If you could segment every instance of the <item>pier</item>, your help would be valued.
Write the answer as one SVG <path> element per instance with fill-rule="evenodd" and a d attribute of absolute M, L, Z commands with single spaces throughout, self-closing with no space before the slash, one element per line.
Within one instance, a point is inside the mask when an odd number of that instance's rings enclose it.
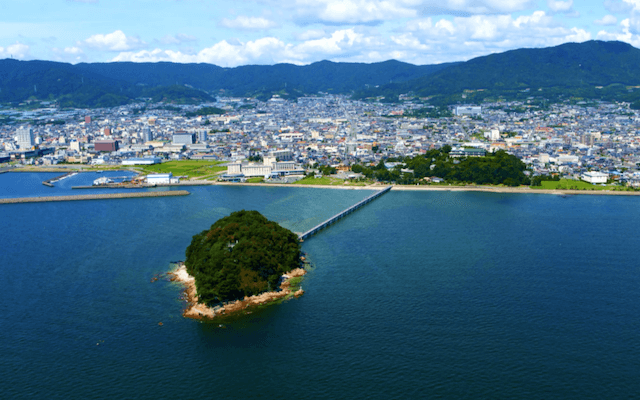
<path fill-rule="evenodd" d="M 72 171 L 48 180 L 43 181 L 42 184 L 46 186 L 53 187 L 54 187 L 53 183 L 54 183 L 72 175 L 77 174 L 77 172 L 76 171 Z"/>
<path fill-rule="evenodd" d="M 176 196 L 182 196 L 189 195 L 190 192 L 183 190 L 178 190 L 176 191 L 141 192 L 125 193 L 101 194 L 80 195 L 62 196 L 28 197 L 16 198 L 6 198 L 0 199 L 0 204 L 30 203 L 39 202 L 71 201 L 88 200 L 116 199 L 131 198 L 163 197 Z"/>
<path fill-rule="evenodd" d="M 299 239 L 302 241 L 315 234 L 326 227 L 367 204 L 390 191 L 393 186 L 389 186 L 371 195 L 352 206 L 314 227 L 306 232 L 299 235 Z"/>

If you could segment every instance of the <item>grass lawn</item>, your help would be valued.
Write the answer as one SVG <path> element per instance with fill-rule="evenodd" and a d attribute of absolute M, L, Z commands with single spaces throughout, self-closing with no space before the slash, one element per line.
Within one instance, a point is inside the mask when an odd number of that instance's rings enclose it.
<path fill-rule="evenodd" d="M 152 165 L 140 166 L 144 173 L 167 173 L 171 172 L 175 176 L 188 176 L 189 178 L 200 177 L 215 174 L 222 171 L 226 171 L 226 167 L 217 166 L 225 162 L 217 161 L 193 160 L 184 160 L 182 161 L 170 161 Z"/>
<path fill-rule="evenodd" d="M 604 186 L 598 185 L 594 185 L 587 182 L 567 179 L 563 179 L 559 181 L 542 181 L 540 186 L 531 186 L 532 189 L 547 189 L 551 190 L 558 189 L 563 189 L 567 190 L 571 189 L 576 190 L 612 190 L 623 191 L 628 189 L 625 187 L 614 185 L 608 185 Z"/>
<path fill-rule="evenodd" d="M 311 177 L 307 177 L 301 180 L 294 182 L 296 184 L 321 185 L 344 186 L 366 186 L 366 182 L 351 182 L 341 179 L 328 176 L 324 176 L 320 178 Z"/>
<path fill-rule="evenodd" d="M 264 181 L 264 178 L 262 177 L 254 177 L 247 179 L 246 183 L 260 183 Z"/>

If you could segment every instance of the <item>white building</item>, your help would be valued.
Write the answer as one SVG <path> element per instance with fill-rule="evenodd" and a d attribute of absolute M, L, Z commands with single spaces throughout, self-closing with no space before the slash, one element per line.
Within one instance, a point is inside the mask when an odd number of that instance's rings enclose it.
<path fill-rule="evenodd" d="M 581 179 L 592 184 L 597 184 L 606 183 L 609 177 L 609 175 L 605 173 L 593 171 L 588 171 L 590 172 L 585 172 L 581 177 Z"/>
<path fill-rule="evenodd" d="M 31 127 L 21 127 L 16 130 L 17 138 L 17 143 L 20 149 L 31 149 L 35 145 L 33 133 Z"/>
<path fill-rule="evenodd" d="M 238 178 L 263 177 L 266 179 L 274 177 L 293 175 L 304 175 L 304 169 L 297 166 L 295 162 L 291 161 L 276 161 L 275 157 L 265 157 L 263 164 L 257 164 L 235 163 L 228 165 L 227 173 L 223 177 L 223 179 L 230 180 L 235 180 Z"/>
<path fill-rule="evenodd" d="M 491 141 L 496 141 L 500 139 L 500 131 L 497 129 L 491 129 L 490 131 L 484 132 L 484 137 L 490 140 Z"/>
<path fill-rule="evenodd" d="M 172 140 L 172 144 L 177 145 L 189 145 L 195 143 L 196 136 L 194 133 L 180 132 L 175 132 L 177 133 L 173 134 Z"/>
<path fill-rule="evenodd" d="M 481 115 L 482 111 L 482 107 L 480 106 L 457 106 L 455 110 L 455 114 L 458 116 L 465 115 Z"/>
<path fill-rule="evenodd" d="M 122 165 L 149 165 L 160 164 L 162 160 L 158 157 L 149 157 L 147 158 L 131 158 L 123 160 L 122 161 Z"/>
<path fill-rule="evenodd" d="M 179 179 L 173 177 L 172 172 L 165 174 L 151 174 L 147 175 L 146 179 L 148 184 L 165 184 L 178 183 Z"/>

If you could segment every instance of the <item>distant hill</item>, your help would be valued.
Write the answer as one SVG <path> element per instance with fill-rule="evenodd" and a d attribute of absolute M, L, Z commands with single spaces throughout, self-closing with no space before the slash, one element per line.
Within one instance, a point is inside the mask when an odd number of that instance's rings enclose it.
<path fill-rule="evenodd" d="M 427 97 L 434 96 L 435 101 L 448 102 L 480 100 L 491 97 L 522 98 L 538 96 L 553 100 L 563 96 L 575 96 L 587 98 L 617 99 L 634 100 L 640 97 L 640 93 L 626 87 L 640 85 L 640 51 L 627 43 L 617 42 L 590 41 L 582 43 L 569 43 L 554 47 L 538 49 L 520 49 L 476 58 L 404 83 L 386 85 L 375 90 L 362 90 L 357 92 L 356 97 L 384 96 L 395 99 L 400 94 L 411 92 L 419 96 Z"/>
<path fill-rule="evenodd" d="M 256 65 L 241 66 L 233 68 L 224 68 L 209 64 L 180 64 L 164 62 L 156 63 L 133 63 L 129 62 L 109 63 L 77 64 L 79 70 L 113 79 L 120 79 L 136 85 L 164 86 L 169 85 L 188 85 L 195 88 L 208 91 L 222 91 L 234 96 L 250 96 L 275 93 L 280 91 L 313 94 L 321 91 L 337 93 L 349 93 L 369 85 L 373 86 L 394 82 L 404 82 L 436 72 L 454 64 L 446 64 L 418 66 L 393 60 L 371 64 L 353 63 L 338 63 L 323 61 L 304 66 L 298 66 L 290 64 L 277 64 L 272 66 Z"/>
<path fill-rule="evenodd" d="M 254 65 L 226 68 L 209 64 L 143 63 L 120 62 L 114 63 L 83 63 L 75 65 L 48 61 L 32 61 L 0 60 L 0 102 L 20 102 L 28 99 L 57 100 L 64 106 L 102 107 L 124 104 L 140 97 L 149 97 L 156 101 L 179 103 L 199 103 L 210 100 L 217 95 L 246 96 L 265 100 L 276 94 L 287 99 L 320 92 L 353 94 L 355 98 L 385 97 L 386 101 L 396 101 L 400 94 L 409 93 L 428 98 L 433 105 L 481 102 L 485 100 L 542 98 L 553 101 L 569 97 L 591 99 L 640 101 L 640 91 L 634 87 L 640 85 L 640 50 L 621 42 L 590 41 L 583 43 L 570 43 L 543 49 L 521 49 L 476 58 L 466 62 L 418 66 L 393 60 L 371 64 L 322 61 L 304 66 L 281 64 L 269 66 Z"/>
<path fill-rule="evenodd" d="M 0 102 L 21 102 L 29 99 L 46 100 L 56 100 L 63 106 L 90 107 L 109 107 L 125 104 L 138 97 L 148 97 L 182 103 L 199 102 L 211 100 L 211 96 L 204 92 L 183 86 L 169 86 L 149 88 L 138 86 L 124 80 L 106 76 L 87 70 L 82 69 L 70 64 L 46 61 L 21 61 L 6 59 L 0 61 Z"/>
<path fill-rule="evenodd" d="M 336 93 L 350 93 L 367 85 L 374 86 L 392 82 L 403 82 L 436 72 L 453 64 L 417 66 L 393 60 L 374 64 L 319 62 L 305 66 L 282 64 L 267 66 L 250 65 L 233 68 L 224 68 L 210 64 L 142 63 L 121 62 L 115 63 L 83 63 L 75 65 L 48 61 L 19 61 L 7 59 L 0 61 L 0 102 L 16 102 L 34 98 L 42 100 L 62 100 L 63 104 L 81 106 L 111 106 L 125 103 L 137 97 L 150 97 L 179 102 L 199 102 L 211 99 L 210 95 L 204 92 L 237 96 L 255 96 L 266 100 L 276 93 L 286 97 L 296 97 L 306 94 L 314 94 L 320 91 Z"/>

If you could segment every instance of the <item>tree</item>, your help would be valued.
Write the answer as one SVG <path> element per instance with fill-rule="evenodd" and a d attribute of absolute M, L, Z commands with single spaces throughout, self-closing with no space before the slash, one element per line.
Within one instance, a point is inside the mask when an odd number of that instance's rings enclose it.
<path fill-rule="evenodd" d="M 217 221 L 210 228 L 192 237 L 191 244 L 187 247 L 185 264 L 189 274 L 194 276 L 199 302 L 207 304 L 213 304 L 224 301 L 240 299 L 244 297 L 261 293 L 278 287 L 281 275 L 300 266 L 300 245 L 297 235 L 262 216 L 259 212 L 241 210 Z"/>

